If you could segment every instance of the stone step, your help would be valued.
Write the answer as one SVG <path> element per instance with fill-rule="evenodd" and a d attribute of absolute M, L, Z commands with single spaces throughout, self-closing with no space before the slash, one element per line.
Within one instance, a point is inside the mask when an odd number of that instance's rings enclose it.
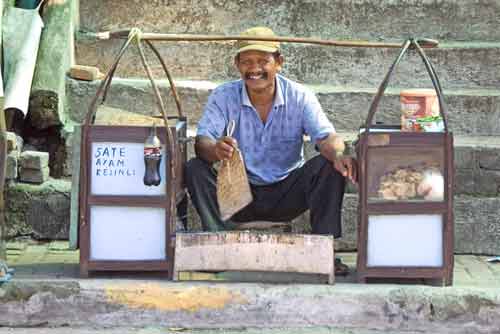
<path fill-rule="evenodd" d="M 6 214 L 5 236 L 9 238 L 21 235 L 28 235 L 41 239 L 68 239 L 70 227 L 70 194 L 76 185 L 67 180 L 60 180 L 50 179 L 42 185 L 12 184 L 6 188 Z M 498 241 L 500 237 L 500 197 L 484 197 L 460 195 L 456 195 L 454 204 L 455 222 L 455 253 L 489 254 L 500 254 L 500 245 Z M 343 212 L 343 237 L 337 240 L 335 245 L 337 250 L 352 250 L 356 248 L 357 210 L 357 194 L 346 194 Z M 304 214 L 292 222 L 292 232 L 303 233 L 309 231 L 308 214 Z M 199 218 L 190 205 L 189 212 L 189 226 L 192 231 L 200 230 Z"/>
<path fill-rule="evenodd" d="M 244 28 L 261 25 L 269 26 L 279 34 L 334 39 L 402 40 L 408 36 L 425 36 L 439 39 L 496 41 L 500 40 L 500 0 L 487 0 L 479 2 L 463 0 L 416 1 L 370 0 L 317 0 L 313 1 L 283 0 L 264 2 L 260 0 L 232 1 L 207 0 L 202 2 L 190 0 L 157 0 L 151 1 L 119 0 L 88 0 L 80 2 L 80 20 L 82 29 L 92 31 L 101 31 L 136 26 L 146 31 L 159 31 L 167 33 L 237 34 Z"/>
<path fill-rule="evenodd" d="M 482 333 L 497 333 L 500 326 L 500 290 L 489 285 L 460 285 L 443 288 L 418 284 L 363 284 L 341 283 L 330 286 L 323 284 L 277 284 L 222 282 L 172 282 L 144 275 L 126 276 L 122 273 L 114 276 L 107 274 L 105 278 L 79 279 L 75 277 L 47 278 L 36 274 L 27 279 L 16 279 L 0 287 L 0 327 L 28 328 L 21 331 L 7 329 L 7 333 L 50 334 L 128 333 L 126 326 L 133 324 L 138 334 L 181 333 L 225 333 L 230 334 L 283 333 L 297 334 L 319 333 L 343 334 L 450 333 L 459 334 Z M 478 276 L 478 271 L 492 269 L 478 259 L 473 266 L 462 266 L 461 276 Z M 34 258 L 28 268 L 34 269 L 38 259 Z M 151 331 L 142 329 L 149 326 L 161 328 Z M 336 332 L 335 327 L 344 327 L 345 331 Z M 118 328 L 122 331 L 100 332 Z M 498 271 L 490 277 L 498 279 Z M 57 329 L 65 330 L 52 332 Z"/>
<path fill-rule="evenodd" d="M 285 57 L 285 62 L 282 73 L 301 82 L 340 85 L 350 85 L 366 87 L 378 86 L 397 55 L 399 49 L 387 49 L 331 47 L 297 44 L 285 44 L 282 52 Z M 425 51 L 435 67 L 444 88 L 479 88 L 500 86 L 500 65 L 497 60 L 500 56 L 500 42 L 448 42 L 442 41 L 439 48 Z M 239 77 L 233 62 L 235 48 L 230 42 L 220 43 L 169 43 L 157 43 L 160 52 L 173 76 L 205 80 L 225 80 Z M 108 70 L 123 41 L 119 40 L 97 41 L 79 39 L 76 45 L 76 64 L 98 66 L 104 73 Z M 411 51 L 402 61 L 391 81 L 392 84 L 409 87 L 419 87 L 431 85 L 429 77 L 420 58 L 416 52 Z M 135 48 L 131 48 L 122 59 L 115 75 L 125 77 L 147 77 Z M 158 77 L 165 77 L 162 68 L 152 53 L 146 52 L 153 73 Z"/>
<path fill-rule="evenodd" d="M 462 195 L 496 197 L 500 196 L 500 136 L 482 136 L 454 135 L 455 194 Z M 73 164 L 78 163 L 78 157 L 74 157 L 73 149 L 80 144 L 72 142 L 76 139 L 72 132 L 68 133 L 66 142 L 67 160 L 66 165 L 69 166 L 68 176 L 75 172 L 75 167 L 71 167 Z M 357 136 L 356 132 L 339 132 L 340 136 L 345 140 L 348 154 L 354 154 L 354 149 L 352 145 Z M 318 153 L 313 145 L 306 136 L 304 150 L 305 158 L 309 159 Z M 195 156 L 193 145 L 191 141 L 188 145 L 188 159 Z M 191 125 L 188 129 L 188 137 L 194 138 L 196 134 L 196 127 Z M 357 191 L 352 187 L 348 187 L 347 191 L 352 193 Z M 80 167 L 76 166 L 76 171 Z"/>
<path fill-rule="evenodd" d="M 457 135 L 495 135 L 500 133 L 500 91 L 496 89 L 445 89 L 444 92 L 450 129 Z M 365 120 L 370 105 L 376 92 L 375 88 L 363 88 L 352 86 L 308 85 L 311 89 L 315 91 L 324 109 L 336 127 L 338 131 L 356 131 Z M 149 81 L 142 79 L 127 79 L 115 78 L 112 84 L 106 102 L 109 106 L 143 114 L 152 114 L 156 107 Z M 202 81 L 175 80 L 175 83 L 179 93 L 182 106 L 190 124 L 196 124 L 201 116 L 202 111 L 209 94 L 216 86 L 218 82 Z M 83 120 L 92 99 L 96 92 L 99 81 L 88 82 L 67 78 L 66 86 L 69 118 L 78 123 Z M 399 92 L 401 88 L 395 86 L 386 90 L 386 95 L 382 100 L 376 115 L 378 120 L 388 124 L 398 124 L 400 115 Z M 176 114 L 174 99 L 167 93 L 169 97 L 166 102 L 167 109 L 170 114 Z M 165 80 L 159 80 L 160 87 L 169 87 Z"/>

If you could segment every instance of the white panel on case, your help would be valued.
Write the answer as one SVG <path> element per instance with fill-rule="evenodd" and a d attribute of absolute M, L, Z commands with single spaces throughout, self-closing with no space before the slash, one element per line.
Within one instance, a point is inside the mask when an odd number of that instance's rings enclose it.
<path fill-rule="evenodd" d="M 391 266 L 414 267 L 418 266 L 433 267 L 441 267 L 443 264 L 443 228 L 442 215 L 373 215 L 368 217 L 367 260 L 367 267 Z"/>
<path fill-rule="evenodd" d="M 91 221 L 90 232 L 90 260 L 166 260 L 166 232 L 165 227 L 166 211 L 162 208 L 130 207 L 113 206 L 92 206 L 90 210 Z"/>

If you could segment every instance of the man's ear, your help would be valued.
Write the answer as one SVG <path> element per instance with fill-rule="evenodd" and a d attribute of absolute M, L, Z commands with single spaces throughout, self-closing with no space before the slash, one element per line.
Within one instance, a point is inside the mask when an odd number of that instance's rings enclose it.
<path fill-rule="evenodd" d="M 277 58 L 276 60 L 278 64 L 278 70 L 280 71 L 282 68 L 284 63 L 284 59 L 283 55 L 280 54 Z"/>
<path fill-rule="evenodd" d="M 236 55 L 235 55 L 234 59 L 234 63 L 235 67 L 237 67 L 238 69 L 239 65 L 239 54 L 238 54 Z"/>

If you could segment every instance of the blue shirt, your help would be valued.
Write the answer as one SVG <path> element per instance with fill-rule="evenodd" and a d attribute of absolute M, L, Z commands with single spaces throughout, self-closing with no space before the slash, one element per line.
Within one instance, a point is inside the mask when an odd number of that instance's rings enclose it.
<path fill-rule="evenodd" d="M 232 81 L 217 87 L 210 95 L 197 129 L 197 135 L 211 138 L 215 140 L 225 135 L 226 126 L 230 120 L 234 120 L 236 124 L 233 136 L 237 141 L 245 162 L 250 182 L 257 185 L 271 184 L 284 179 L 294 170 L 304 165 L 303 150 L 303 134 L 309 135 L 314 142 L 326 138 L 329 133 L 336 131 L 324 113 L 315 95 L 305 87 L 280 75 L 276 75 L 276 91 L 273 105 L 266 122 L 263 122 L 250 100 L 243 80 Z"/>

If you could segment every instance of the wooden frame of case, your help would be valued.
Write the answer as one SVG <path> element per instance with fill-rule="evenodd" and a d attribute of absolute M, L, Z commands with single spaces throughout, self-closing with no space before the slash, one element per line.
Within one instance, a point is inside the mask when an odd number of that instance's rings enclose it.
<path fill-rule="evenodd" d="M 401 52 L 389 71 L 372 103 L 364 128 L 356 145 L 357 156 L 359 163 L 359 195 L 358 218 L 358 248 L 357 267 L 358 281 L 364 283 L 370 278 L 414 278 L 441 279 L 445 285 L 451 285 L 453 278 L 453 267 L 454 227 L 453 204 L 454 167 L 453 158 L 453 135 L 448 130 L 444 110 L 442 91 L 438 79 L 432 66 L 416 41 L 408 40 L 403 46 Z M 439 133 L 396 132 L 399 126 L 372 126 L 372 121 L 380 99 L 387 85 L 392 72 L 406 52 L 411 47 L 415 48 L 419 53 L 430 75 L 438 96 L 441 114 L 446 131 Z M 410 266 L 367 266 L 368 224 L 369 215 L 423 214 L 442 214 L 443 233 L 442 238 L 442 266 L 436 267 Z M 370 170 L 369 164 L 371 155 L 385 151 L 407 149 L 411 152 L 416 147 L 431 148 L 441 153 L 443 158 L 444 200 L 439 202 L 423 201 L 419 202 L 401 201 L 370 202 L 368 194 L 368 181 Z M 370 133 L 370 128 L 377 130 Z"/>
<path fill-rule="evenodd" d="M 165 162 L 166 172 L 166 194 L 157 196 L 133 196 L 93 195 L 89 190 L 82 194 L 80 210 L 87 218 L 80 221 L 80 276 L 87 277 L 91 271 L 145 271 L 164 272 L 171 280 L 173 273 L 173 266 L 175 239 L 175 219 L 176 212 L 171 212 L 171 201 L 180 206 L 181 215 L 186 216 L 186 195 L 183 183 L 183 167 L 187 158 L 185 138 L 186 134 L 186 120 L 181 120 L 176 126 L 171 128 L 174 139 L 176 152 L 174 160 L 167 158 Z M 90 239 L 91 227 L 90 208 L 95 205 L 138 207 L 153 207 L 165 209 L 166 255 L 165 260 L 148 260 L 134 261 L 112 260 L 91 260 L 90 255 L 91 243 Z M 150 127 L 124 126 L 90 126 L 88 139 L 83 145 L 87 146 L 86 152 L 91 152 L 90 148 L 94 142 L 112 142 L 143 143 L 150 131 Z M 166 141 L 165 129 L 158 129 L 158 135 L 162 143 Z M 87 169 L 91 169 L 91 156 L 87 155 L 84 161 Z M 86 180 L 81 180 L 87 184 L 85 189 L 91 189 L 92 177 L 88 176 Z M 175 180 L 171 176 L 171 169 L 173 163 L 175 170 Z"/>
<path fill-rule="evenodd" d="M 425 278 L 444 279 L 446 285 L 451 285 L 453 272 L 453 242 L 454 238 L 453 199 L 453 137 L 447 133 L 390 133 L 379 132 L 375 133 L 364 133 L 360 135 L 358 146 L 358 161 L 360 161 L 360 180 L 359 185 L 360 189 L 358 217 L 358 258 L 357 263 L 358 281 L 365 282 L 367 278 L 373 277 L 396 278 Z M 410 150 L 415 148 L 415 143 L 429 147 L 438 148 L 443 151 L 444 160 L 444 178 L 445 184 L 444 201 L 414 203 L 399 201 L 391 201 L 375 203 L 370 203 L 368 196 L 368 179 L 370 155 L 382 150 L 391 150 L 391 148 L 406 148 Z M 367 267 L 368 216 L 373 215 L 422 214 L 420 213 L 439 214 L 443 216 L 443 266 L 439 267 Z M 387 141 L 387 146 L 380 147 L 376 143 L 377 139 L 372 139 L 383 135 Z"/>

